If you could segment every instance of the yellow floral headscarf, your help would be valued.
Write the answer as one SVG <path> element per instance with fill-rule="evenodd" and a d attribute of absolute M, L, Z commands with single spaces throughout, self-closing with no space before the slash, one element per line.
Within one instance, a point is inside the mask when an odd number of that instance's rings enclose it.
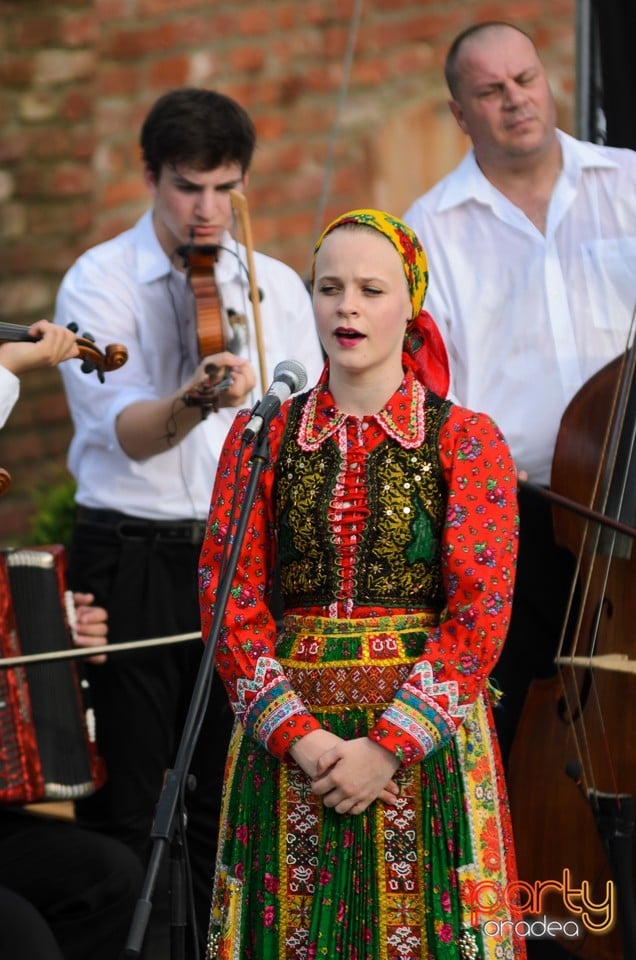
<path fill-rule="evenodd" d="M 445 346 L 434 319 L 423 308 L 428 282 L 428 267 L 425 252 L 416 234 L 402 221 L 383 211 L 371 209 L 359 209 L 342 214 L 330 223 L 321 234 L 315 246 L 311 270 L 310 284 L 313 289 L 316 255 L 326 236 L 345 224 L 358 224 L 378 231 L 391 242 L 401 258 L 412 305 L 412 315 L 406 331 L 404 343 L 404 360 L 421 382 L 443 398 L 447 395 L 449 384 L 449 365 Z"/>

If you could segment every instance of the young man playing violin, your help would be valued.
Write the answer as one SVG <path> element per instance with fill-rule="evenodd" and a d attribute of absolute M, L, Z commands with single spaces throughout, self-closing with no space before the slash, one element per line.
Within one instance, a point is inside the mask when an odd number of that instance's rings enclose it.
<path fill-rule="evenodd" d="M 323 365 L 309 297 L 299 276 L 284 264 L 258 253 L 254 255 L 265 356 L 259 357 L 246 249 L 232 238 L 232 192 L 244 192 L 255 143 L 255 129 L 245 110 L 233 100 L 213 91 L 185 88 L 163 95 L 151 109 L 141 129 L 143 172 L 153 205 L 131 229 L 83 254 L 66 275 L 57 298 L 56 323 L 92 324 L 104 341 L 117 341 L 128 347 L 128 363 L 96 390 L 75 370 L 64 370 L 64 381 L 75 428 L 68 464 L 77 481 L 77 522 L 71 552 L 70 584 L 76 589 L 90 590 L 109 611 L 111 643 L 192 632 L 200 629 L 197 578 L 198 559 L 219 451 L 239 406 L 251 406 L 267 388 L 255 375 L 262 359 L 270 382 L 276 363 L 291 357 L 306 366 L 310 383 Z M 76 804 L 80 822 L 126 840 L 144 860 L 149 853 L 151 825 L 165 770 L 172 766 L 197 673 L 202 646 L 196 641 L 113 657 L 91 680 L 98 724 L 99 747 L 108 767 L 108 783 L 95 796 Z M 198 785 L 188 796 L 188 852 L 192 868 L 200 950 L 206 929 L 224 761 L 231 720 L 224 691 L 216 678 L 192 766 Z M 198 345 L 197 304 L 178 248 L 192 244 L 219 247 L 214 271 L 228 340 L 234 334 L 232 349 L 201 358 Z M 210 386 L 209 365 L 224 369 L 230 385 L 213 399 L 219 409 L 202 418 L 202 409 L 189 405 L 201 386 Z M 151 925 L 161 921 L 155 908 Z"/>

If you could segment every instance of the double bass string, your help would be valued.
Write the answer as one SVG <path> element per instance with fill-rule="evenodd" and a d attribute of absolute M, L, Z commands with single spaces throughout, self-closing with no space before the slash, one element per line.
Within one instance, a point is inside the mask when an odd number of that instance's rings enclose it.
<path fill-rule="evenodd" d="M 585 705 L 576 674 L 582 660 L 587 660 L 587 675 L 608 768 L 618 806 L 620 802 L 619 788 L 594 670 L 594 661 L 605 607 L 612 564 L 621 556 L 617 549 L 618 537 L 634 536 L 634 517 L 628 517 L 630 525 L 621 523 L 630 474 L 629 466 L 634 462 L 636 430 L 636 412 L 629 406 L 634 392 L 636 353 L 633 344 L 635 309 L 628 334 L 626 349 L 622 357 L 602 443 L 598 467 L 589 501 L 590 507 L 600 500 L 592 518 L 588 518 L 584 526 L 577 555 L 575 572 L 556 657 L 563 696 L 570 722 L 575 718 L 581 719 L 581 733 L 577 733 L 575 723 L 570 723 L 582 773 L 582 782 L 590 802 L 594 803 L 594 789 L 590 786 L 597 782 L 584 714 Z M 580 657 L 578 649 L 584 617 L 590 597 L 594 572 L 600 575 L 600 597 L 597 601 L 590 632 L 588 652 Z M 586 555 L 591 558 L 584 578 L 574 634 L 576 644 L 569 655 L 563 655 L 576 589 Z M 574 693 L 570 695 L 564 676 L 564 665 L 569 668 Z M 629 552 L 633 548 L 629 540 Z"/>

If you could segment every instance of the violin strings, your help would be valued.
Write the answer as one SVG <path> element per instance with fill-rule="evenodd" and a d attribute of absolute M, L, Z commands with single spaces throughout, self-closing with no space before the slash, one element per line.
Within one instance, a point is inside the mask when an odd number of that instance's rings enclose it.
<path fill-rule="evenodd" d="M 185 342 L 182 321 L 182 313 L 178 308 L 172 285 L 174 279 L 175 269 L 171 264 L 170 272 L 166 280 L 166 286 L 174 317 L 180 349 L 179 381 L 183 380 L 186 373 L 186 365 L 192 367 L 192 360 L 188 353 L 187 343 Z M 192 518 L 196 518 L 196 509 L 192 492 L 189 486 L 183 461 L 183 450 L 181 444 L 177 444 L 175 448 L 178 456 L 178 470 L 185 496 L 189 504 Z M 172 449 L 172 440 L 176 434 L 176 401 L 172 406 L 170 415 L 166 424 L 166 441 Z M 185 284 L 183 290 L 185 296 Z"/>

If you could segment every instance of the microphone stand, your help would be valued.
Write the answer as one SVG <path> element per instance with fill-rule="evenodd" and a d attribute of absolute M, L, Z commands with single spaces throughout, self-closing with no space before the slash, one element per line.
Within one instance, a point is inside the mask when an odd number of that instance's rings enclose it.
<path fill-rule="evenodd" d="M 199 733 L 200 723 L 208 703 L 216 649 L 250 512 L 260 475 L 269 458 L 268 423 L 264 422 L 261 431 L 257 434 L 250 462 L 252 466 L 238 520 L 234 540 L 225 571 L 219 582 L 213 616 L 173 768 L 167 772 L 158 802 L 150 835 L 153 843 L 141 894 L 137 902 L 126 945 L 125 955 L 130 958 L 139 957 L 152 907 L 152 898 L 160 868 L 167 846 L 171 844 L 171 960 L 185 960 L 186 901 L 185 890 L 185 817 L 182 810 L 177 819 L 177 808 L 188 780 L 188 772 Z"/>

